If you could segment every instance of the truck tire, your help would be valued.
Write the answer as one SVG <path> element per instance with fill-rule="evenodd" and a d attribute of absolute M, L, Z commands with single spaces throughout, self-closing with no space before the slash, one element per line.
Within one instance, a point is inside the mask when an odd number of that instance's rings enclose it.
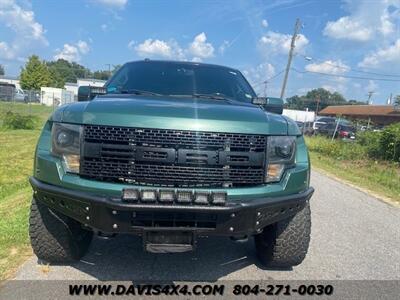
<path fill-rule="evenodd" d="M 94 232 L 84 230 L 78 222 L 66 216 L 55 212 L 39 201 L 33 198 L 30 212 L 29 225 L 29 233 L 32 247 L 34 252 L 38 258 L 49 263 L 65 263 L 80 259 L 86 253 L 92 238 Z"/>
<path fill-rule="evenodd" d="M 310 240 L 311 228 L 311 213 L 309 203 L 307 202 L 305 207 L 295 215 L 289 218 L 268 226 L 263 231 L 261 234 L 255 236 L 255 242 L 257 254 L 263 265 L 271 267 L 286 268 L 298 265 L 303 261 L 308 250 Z"/>

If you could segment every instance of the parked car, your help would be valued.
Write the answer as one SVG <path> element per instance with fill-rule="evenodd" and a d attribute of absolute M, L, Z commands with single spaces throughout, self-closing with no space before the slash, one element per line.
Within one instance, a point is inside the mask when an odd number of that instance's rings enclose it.
<path fill-rule="evenodd" d="M 15 89 L 14 97 L 14 101 L 19 102 L 28 102 L 28 97 L 22 89 L 18 88 Z"/>
<path fill-rule="evenodd" d="M 318 116 L 320 117 L 316 117 L 316 119 L 314 123 L 313 124 L 313 129 L 314 131 L 318 131 L 320 126 L 322 125 L 335 123 L 336 122 L 336 118 L 334 117 L 324 117 Z"/>
<path fill-rule="evenodd" d="M 34 191 L 30 215 L 30 237 L 33 250 L 39 259 L 49 262 L 65 262 L 83 257 L 94 234 L 111 237 L 117 234 L 136 234 L 142 237 L 144 250 L 157 253 L 194 251 L 197 238 L 212 235 L 230 237 L 235 240 L 245 240 L 251 236 L 255 237 L 256 250 L 262 264 L 279 267 L 288 267 L 300 264 L 306 256 L 310 239 L 311 218 L 309 200 L 314 190 L 310 185 L 310 164 L 304 139 L 294 121 L 282 115 L 283 99 L 257 97 L 254 91 L 240 71 L 226 67 L 199 63 L 144 60 L 125 64 L 113 75 L 104 88 L 80 89 L 79 99 L 90 103 L 70 103 L 56 110 L 45 125 L 38 141 L 33 177 L 29 179 Z"/>
<path fill-rule="evenodd" d="M 314 131 L 313 126 L 313 122 L 306 122 L 296 121 L 296 123 L 298 126 L 301 132 L 305 135 L 313 135 Z"/>
<path fill-rule="evenodd" d="M 318 134 L 326 135 L 327 136 L 331 137 L 335 134 L 335 138 L 351 139 L 351 140 L 355 139 L 355 134 L 356 130 L 354 126 L 340 124 L 338 125 L 335 123 L 328 123 L 330 124 L 325 124 L 320 126 L 318 130 Z M 335 132 L 336 129 L 336 134 Z"/>

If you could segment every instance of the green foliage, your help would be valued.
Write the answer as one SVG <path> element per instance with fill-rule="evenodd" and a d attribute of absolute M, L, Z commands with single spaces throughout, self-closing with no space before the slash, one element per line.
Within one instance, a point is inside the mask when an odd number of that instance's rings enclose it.
<path fill-rule="evenodd" d="M 50 86 L 52 82 L 51 74 L 45 63 L 40 60 L 38 56 L 32 54 L 29 58 L 24 68 L 22 68 L 20 76 L 20 84 L 23 89 L 29 89 L 40 90 L 41 87 L 46 86 Z"/>
<path fill-rule="evenodd" d="M 316 136 L 309 139 L 307 144 L 310 151 L 315 152 L 339 160 L 359 160 L 363 159 L 366 155 L 366 149 L 360 145 L 356 143 L 337 140 L 332 141 L 331 139 L 324 137 L 320 136 Z"/>
<path fill-rule="evenodd" d="M 383 158 L 387 160 L 391 160 L 393 161 L 400 162 L 400 123 L 396 123 L 386 127 L 381 133 L 380 140 L 381 153 Z"/>
<path fill-rule="evenodd" d="M 357 141 L 351 143 L 338 140 L 332 141 L 324 137 L 318 136 L 311 138 L 308 143 L 310 151 L 313 151 L 336 159 L 355 160 L 362 160 L 366 157 L 374 159 L 384 160 L 396 162 L 400 162 L 400 122 L 386 127 L 381 131 L 378 132 L 368 131 L 357 134 Z"/>
<path fill-rule="evenodd" d="M 91 74 L 90 70 L 79 64 L 74 62 L 70 62 L 66 60 L 62 59 L 58 59 L 57 61 L 52 61 L 46 62 L 46 64 L 53 75 L 53 79 L 57 84 L 59 86 L 64 86 L 65 82 L 69 82 L 76 83 L 78 78 L 82 78 L 89 77 Z"/>
<path fill-rule="evenodd" d="M 330 105 L 344 105 L 365 104 L 365 103 L 354 100 L 347 101 L 340 93 L 336 92 L 332 93 L 328 90 L 321 88 L 310 90 L 305 96 L 300 96 L 296 95 L 286 99 L 286 107 L 290 109 L 295 109 L 304 110 L 307 108 L 312 111 L 316 111 L 318 106 L 319 111 Z"/>
<path fill-rule="evenodd" d="M 96 79 L 103 80 L 108 80 L 110 77 L 110 72 L 107 70 L 99 70 L 94 72 L 92 77 Z"/>
<path fill-rule="evenodd" d="M 397 95 L 395 98 L 394 103 L 395 105 L 400 106 L 400 95 Z"/>
<path fill-rule="evenodd" d="M 0 75 L 5 75 L 5 71 L 4 66 L 0 64 Z"/>
<path fill-rule="evenodd" d="M 14 113 L 10 111 L 9 111 L 7 112 L 6 112 L 4 117 L 2 126 L 7 129 L 34 129 L 37 121 L 37 117 L 30 115 L 22 115 L 18 113 Z"/>
<path fill-rule="evenodd" d="M 357 134 L 357 142 L 361 145 L 366 148 L 367 153 L 369 157 L 374 158 L 378 158 L 382 157 L 381 147 L 380 144 L 381 132 L 366 131 Z"/>

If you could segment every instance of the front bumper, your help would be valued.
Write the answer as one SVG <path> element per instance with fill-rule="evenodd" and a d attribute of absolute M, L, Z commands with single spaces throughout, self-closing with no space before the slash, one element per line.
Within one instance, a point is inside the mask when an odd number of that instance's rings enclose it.
<path fill-rule="evenodd" d="M 32 176 L 30 182 L 34 191 L 34 197 L 52 209 L 70 217 L 90 228 L 105 233 L 130 233 L 142 235 L 147 232 L 160 231 L 190 232 L 200 236 L 217 235 L 239 237 L 258 233 L 266 226 L 289 217 L 300 211 L 311 197 L 314 191 L 311 187 L 300 193 L 284 196 L 254 199 L 250 201 L 242 201 L 229 202 L 224 206 L 174 205 L 128 203 L 124 202 L 118 197 L 99 195 L 87 192 L 77 191 L 41 182 Z"/>

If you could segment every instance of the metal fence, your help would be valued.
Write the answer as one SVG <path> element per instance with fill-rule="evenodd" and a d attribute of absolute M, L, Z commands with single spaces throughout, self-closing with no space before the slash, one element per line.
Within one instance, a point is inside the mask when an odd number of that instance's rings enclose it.
<path fill-rule="evenodd" d="M 0 85 L 0 101 L 12 102 L 29 103 L 40 103 L 41 101 L 41 91 L 39 90 L 24 90 L 13 87 L 15 86 L 9 85 Z"/>

